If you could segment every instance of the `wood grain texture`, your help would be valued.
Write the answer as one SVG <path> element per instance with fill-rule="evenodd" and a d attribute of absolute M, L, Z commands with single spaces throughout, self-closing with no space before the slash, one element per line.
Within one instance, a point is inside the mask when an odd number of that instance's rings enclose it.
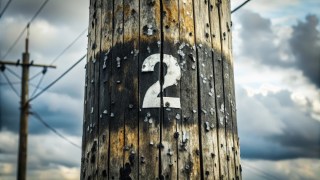
<path fill-rule="evenodd" d="M 101 0 L 97 0 L 95 1 L 94 2 L 94 11 L 93 18 L 95 25 L 95 44 L 93 45 L 94 53 L 94 57 L 93 61 L 94 67 L 94 96 L 93 117 L 93 133 L 92 131 L 93 137 L 93 143 L 91 147 L 91 155 L 92 153 L 91 161 L 94 166 L 92 174 L 93 179 L 97 179 L 99 176 L 99 157 L 98 159 L 99 153 L 99 147 L 98 149 L 99 141 L 99 116 L 100 110 L 99 106 L 100 100 L 100 54 L 101 45 L 100 47 L 101 41 Z"/>
<path fill-rule="evenodd" d="M 224 114 L 226 133 L 226 144 L 227 160 L 226 158 L 228 169 L 228 179 L 235 179 L 235 173 L 234 154 L 233 147 L 234 149 L 233 140 L 233 124 L 231 114 L 232 116 L 231 103 L 231 94 L 233 90 L 231 86 L 230 81 L 231 49 L 229 48 L 230 36 L 226 36 L 231 32 L 229 16 L 228 15 L 230 11 L 229 7 L 230 3 L 229 1 L 222 1 L 219 7 L 220 26 L 221 34 L 222 34 L 221 39 L 222 61 L 223 67 L 222 65 L 222 70 L 224 86 L 223 85 L 224 93 Z"/>
<path fill-rule="evenodd" d="M 138 179 L 139 173 L 138 153 L 132 153 L 134 152 L 138 152 L 139 140 L 138 128 L 139 122 L 139 65 L 139 57 L 136 53 L 139 49 L 139 0 L 123 0 L 124 26 L 124 35 L 123 54 L 123 62 L 124 76 L 123 89 L 124 93 L 123 96 L 128 99 L 122 110 L 124 114 L 125 122 L 124 130 L 125 136 L 124 162 L 124 166 L 121 172 L 121 179 Z"/>
<path fill-rule="evenodd" d="M 215 99 L 215 126 L 212 130 L 216 137 L 216 138 L 212 139 L 214 140 L 214 150 L 213 154 L 214 168 L 214 179 L 220 179 L 220 165 L 219 156 L 220 158 L 219 150 L 219 146 L 221 147 L 218 141 L 218 139 L 222 135 L 221 133 L 219 137 L 219 115 L 218 117 L 219 104 L 220 101 L 217 99 L 220 98 L 219 92 L 220 94 L 222 85 L 221 87 L 222 80 L 220 75 L 219 77 L 220 70 L 219 72 L 221 65 L 219 59 L 221 59 L 221 51 L 220 30 L 219 21 L 218 6 L 216 6 L 218 2 L 218 0 L 210 0 L 208 1 L 209 13 L 210 24 L 211 34 L 212 52 L 213 67 L 214 81 L 214 94 L 213 92 Z"/>
<path fill-rule="evenodd" d="M 98 155 L 99 162 L 98 166 L 99 170 L 99 179 L 108 179 L 109 175 L 109 146 L 110 142 L 109 135 L 110 122 L 111 118 L 110 116 L 111 106 L 111 77 L 112 59 L 112 55 L 113 25 L 113 3 L 109 3 L 105 1 L 102 1 L 101 6 L 101 26 L 100 61 L 99 59 L 100 67 L 100 90 L 99 95 L 100 99 L 99 104 L 99 157 Z"/>
<path fill-rule="evenodd" d="M 179 19 L 180 25 L 179 29 L 180 37 L 180 44 L 179 49 L 182 56 L 180 54 L 180 64 L 182 72 L 180 89 L 181 103 L 181 119 L 178 126 L 178 130 L 176 136 L 178 140 L 179 157 L 178 160 L 178 175 L 179 179 L 186 179 L 190 180 L 197 179 L 201 179 L 200 157 L 197 153 L 200 147 L 199 142 L 198 113 L 198 93 L 197 88 L 198 84 L 197 79 L 197 69 L 195 44 L 194 31 L 194 25 L 193 0 L 187 0 L 184 2 L 179 0 Z"/>
<path fill-rule="evenodd" d="M 213 40 L 212 46 L 215 47 L 214 52 L 214 69 L 215 85 L 216 107 L 216 111 L 218 131 L 217 133 L 218 141 L 219 173 L 220 171 L 219 179 L 228 179 L 227 153 L 226 146 L 226 138 L 225 111 L 224 94 L 223 67 L 221 47 L 222 36 L 223 32 L 221 32 L 220 23 L 221 25 L 220 18 L 219 9 L 221 5 L 221 0 L 216 0 L 214 5 L 214 2 L 210 2 L 210 5 L 217 6 L 212 8 L 213 14 L 212 19 L 216 21 L 215 23 L 210 25 L 215 29 L 212 36 Z"/>
<path fill-rule="evenodd" d="M 173 136 L 177 131 L 177 125 L 181 120 L 181 109 L 166 107 L 170 105 L 164 101 L 161 109 L 163 114 L 161 130 L 161 144 L 164 146 L 161 149 L 161 179 L 178 179 L 178 172 L 177 172 L 179 164 L 178 163 L 178 144 L 177 139 Z M 162 50 L 163 54 L 171 55 L 178 60 L 178 48 L 179 44 L 171 42 L 179 42 L 179 33 L 178 0 L 173 0 L 171 1 L 162 1 L 162 34 L 163 34 L 162 41 Z M 180 82 L 177 82 L 177 84 L 170 86 L 163 90 L 163 97 L 180 97 Z M 168 66 L 164 63 L 162 58 L 161 62 L 163 71 L 161 76 L 163 77 L 168 76 Z M 178 61 L 176 65 L 180 68 L 178 63 Z"/>
<path fill-rule="evenodd" d="M 226 33 L 226 41 L 222 42 L 223 48 L 223 53 L 225 56 L 226 62 L 224 66 L 225 72 L 225 79 L 227 87 L 227 92 L 224 94 L 229 98 L 227 98 L 229 106 L 229 125 L 227 128 L 228 136 L 229 136 L 228 140 L 230 145 L 228 145 L 230 154 L 230 168 L 235 171 L 229 171 L 229 178 L 241 179 L 240 164 L 239 141 L 237 127 L 236 111 L 235 96 L 234 74 L 234 70 L 232 52 L 232 24 L 230 10 L 231 10 L 230 6 L 230 0 L 223 2 L 221 7 L 224 11 L 224 17 L 221 17 L 221 21 L 223 19 L 222 27 Z M 230 129 L 228 132 L 228 127 L 231 128 L 232 125 L 232 132 Z"/>
<path fill-rule="evenodd" d="M 212 55 L 211 40 L 210 36 L 211 32 L 209 18 L 208 5 L 208 1 L 196 0 L 194 1 L 195 21 L 196 49 L 197 49 L 198 73 L 198 78 L 199 106 L 198 110 L 199 118 L 199 127 L 201 136 L 200 139 L 201 139 L 200 143 L 202 159 L 202 179 L 214 179 L 214 174 L 219 172 L 214 172 L 214 167 L 215 165 L 213 159 L 214 158 L 213 154 L 215 153 L 214 144 L 216 136 L 214 129 L 216 128 L 215 99 L 214 92 L 214 85 L 213 68 Z"/>
<path fill-rule="evenodd" d="M 91 0 L 89 9 L 88 58 L 86 66 L 86 79 L 84 109 L 81 169 L 81 179 L 237 179 L 241 179 L 240 155 L 235 102 L 233 63 L 232 57 L 230 1 L 208 0 Z M 153 84 L 156 88 L 148 102 L 156 103 L 156 107 L 142 107 L 147 93 Z M 173 74 L 178 74 L 181 70 L 181 76 L 169 80 L 176 83 L 166 87 L 165 79 Z M 168 98 L 179 98 L 181 107 L 171 107 Z M 155 65 L 144 64 L 151 56 Z M 168 57 L 173 58 L 174 64 L 168 64 Z M 152 70 L 142 70 L 148 65 Z M 175 71 L 171 71 L 169 66 L 174 66 Z"/>
<path fill-rule="evenodd" d="M 161 34 L 160 11 L 160 1 L 146 0 L 140 0 L 140 34 L 139 63 L 139 107 L 141 110 L 139 114 L 139 157 L 138 161 L 139 165 L 139 179 L 152 179 L 159 178 L 160 168 L 160 149 L 163 147 L 160 143 L 160 129 L 161 113 L 160 108 L 142 108 L 144 96 L 149 87 L 160 79 L 160 63 L 156 64 L 153 72 L 141 72 L 143 61 L 149 56 L 153 54 L 160 54 L 161 50 L 157 42 L 161 42 Z"/>
<path fill-rule="evenodd" d="M 124 86 L 123 82 L 125 77 L 123 63 L 124 63 L 123 44 L 123 1 L 114 0 L 113 17 L 114 26 L 113 31 L 113 45 L 112 54 L 111 79 L 110 83 L 111 89 L 111 108 L 110 115 L 111 119 L 110 124 L 110 150 L 109 165 L 110 163 L 109 172 L 109 178 L 114 179 L 120 179 L 120 169 L 124 167 L 124 150 L 125 146 L 124 137 L 124 125 L 125 119 L 123 110 L 127 103 L 127 97 L 125 97 Z"/>
<path fill-rule="evenodd" d="M 85 179 L 87 171 L 88 161 L 86 154 L 87 141 L 88 135 L 87 129 L 89 125 L 89 106 L 90 88 L 91 86 L 89 85 L 90 81 L 89 77 L 90 71 L 89 63 L 87 63 L 89 60 L 89 56 L 90 52 L 89 48 L 88 48 L 86 65 L 85 66 L 86 71 L 85 78 L 85 83 L 84 105 L 83 124 L 82 144 L 81 161 L 81 172 L 80 179 Z M 89 47 L 91 43 L 91 38 L 89 38 L 89 33 L 88 36 L 88 47 Z M 89 15 L 89 24 L 91 20 L 91 18 L 90 13 Z M 90 31 L 90 28 L 88 28 L 88 31 Z M 89 8 L 89 13 L 91 12 Z"/>
<path fill-rule="evenodd" d="M 99 47 L 96 43 L 100 43 L 99 35 L 97 33 L 100 24 L 99 20 L 100 16 L 97 16 L 97 6 L 98 1 L 90 1 L 89 33 L 88 36 L 89 41 L 88 44 L 87 69 L 87 77 L 89 81 L 88 96 L 86 100 L 86 104 L 88 104 L 86 110 L 86 120 L 85 127 L 86 131 L 85 138 L 85 149 L 84 153 L 86 164 L 82 171 L 82 179 L 88 178 L 92 178 L 96 176 L 97 164 L 97 148 L 98 140 L 97 138 L 99 133 L 97 128 L 98 122 L 97 118 L 98 116 L 98 91 L 97 82 L 99 82 L 99 72 L 95 71 L 100 64 L 96 62 L 98 50 L 99 52 Z"/>

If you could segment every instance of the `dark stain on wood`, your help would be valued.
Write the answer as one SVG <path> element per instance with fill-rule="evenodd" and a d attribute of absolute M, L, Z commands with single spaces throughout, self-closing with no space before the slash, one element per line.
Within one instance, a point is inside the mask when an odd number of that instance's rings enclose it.
<path fill-rule="evenodd" d="M 81 179 L 237 179 L 241 179 L 241 172 L 239 144 L 235 106 L 234 79 L 232 55 L 230 5 L 230 1 L 210 0 L 162 0 L 158 1 L 152 0 L 91 0 L 89 10 L 88 57 L 86 67 L 82 152 L 81 163 Z M 174 85 L 163 88 L 164 78 L 168 73 L 168 66 L 164 61 L 164 55 L 170 55 L 177 60 L 177 64 L 181 71 L 181 76 Z M 159 107 L 147 108 L 142 107 L 147 90 L 159 80 L 160 84 L 158 97 L 160 101 Z M 142 65 L 146 58 L 154 54 L 159 54 L 159 62 L 154 65 L 152 72 L 142 72 Z M 181 108 L 170 108 L 170 104 L 163 99 L 167 97 L 173 97 L 180 98 Z"/>

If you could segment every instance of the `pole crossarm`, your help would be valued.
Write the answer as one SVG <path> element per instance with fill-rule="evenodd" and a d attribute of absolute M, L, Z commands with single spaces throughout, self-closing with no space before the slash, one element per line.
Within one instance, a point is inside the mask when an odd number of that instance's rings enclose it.
<path fill-rule="evenodd" d="M 24 64 L 19 62 L 19 59 L 17 62 L 7 61 L 0 60 L 0 65 L 6 65 L 21 66 L 25 66 L 40 67 L 53 68 L 57 68 L 56 67 L 55 65 L 36 64 L 31 63 L 27 64 Z"/>

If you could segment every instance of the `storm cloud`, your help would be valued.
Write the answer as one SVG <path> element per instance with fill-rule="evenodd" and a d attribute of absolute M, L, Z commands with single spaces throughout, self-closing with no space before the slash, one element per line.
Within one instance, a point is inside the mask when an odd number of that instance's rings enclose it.
<path fill-rule="evenodd" d="M 293 30 L 292 37 L 289 42 L 291 47 L 292 51 L 296 58 L 296 64 L 295 62 L 296 67 L 301 69 L 306 76 L 314 83 L 320 88 L 320 32 L 317 28 L 319 21 L 318 17 L 314 15 L 307 15 L 305 21 L 299 21 L 297 25 L 293 26 Z"/>
<path fill-rule="evenodd" d="M 237 84 L 237 91 L 238 119 L 241 148 L 241 154 L 243 158 L 254 159 L 281 160 L 299 158 L 320 158 L 320 121 L 313 115 L 319 113 L 318 106 L 320 94 L 318 80 L 319 82 L 319 44 L 318 18 L 313 15 L 306 15 L 306 21 L 297 21 L 297 25 L 281 28 L 276 28 L 271 19 L 264 17 L 257 13 L 248 10 L 240 12 L 236 19 L 235 23 L 238 23 L 238 27 L 235 32 L 236 55 L 235 59 L 236 63 L 235 70 L 239 64 L 247 70 L 259 70 L 254 74 L 258 77 L 249 76 L 242 80 L 243 84 Z M 303 58 L 304 54 L 308 54 L 308 61 Z M 243 70 L 240 73 L 236 71 L 236 80 Z M 295 80 L 288 80 L 293 75 L 295 75 Z M 306 91 L 304 87 L 313 87 Z M 314 95 L 312 98 L 311 91 Z M 285 37 L 281 36 L 285 33 Z M 254 89 L 254 93 L 250 92 Z M 295 87 L 298 85 L 302 87 Z"/>
<path fill-rule="evenodd" d="M 31 103 L 30 112 L 37 112 L 48 124 L 62 132 L 67 134 L 76 135 L 81 135 L 82 121 L 83 101 L 81 96 L 78 98 L 74 98 L 65 93 L 45 92 L 47 93 L 39 97 L 36 101 Z M 0 87 L 1 92 L 0 95 L 1 104 L 0 109 L 0 119 L 1 128 L 17 133 L 19 130 L 19 122 L 20 118 L 19 109 L 19 99 L 13 95 L 10 89 L 4 89 L 5 87 Z M 32 116 L 30 116 L 29 121 L 29 134 L 44 134 L 49 132 L 50 130 L 46 128 L 36 119 Z M 80 88 L 83 89 L 81 85 L 80 84 Z"/>
<path fill-rule="evenodd" d="M 249 56 L 258 62 L 268 65 L 284 66 L 288 64 L 282 59 L 280 55 L 282 46 L 276 45 L 275 40 L 277 39 L 277 35 L 273 32 L 272 28 L 272 24 L 270 19 L 264 18 L 260 15 L 256 13 L 249 11 L 244 11 L 239 13 L 238 19 L 241 26 L 239 33 L 242 43 L 241 50 L 241 54 L 244 55 Z"/>
<path fill-rule="evenodd" d="M 28 179 L 48 179 L 48 175 L 54 179 L 65 179 L 60 177 L 66 172 L 61 172 L 61 168 L 66 169 L 73 169 L 80 166 L 80 156 L 81 150 L 71 145 L 64 141 L 58 139 L 50 133 L 43 135 L 37 135 L 33 134 L 29 135 L 28 146 Z M 16 168 L 18 148 L 18 136 L 14 133 L 3 129 L 0 133 L 0 144 L 2 145 L 0 148 L 0 175 L 1 179 L 15 179 Z M 66 136 L 71 140 L 80 145 L 81 138 L 73 136 Z M 76 168 L 72 179 L 79 179 L 80 172 Z M 50 171 L 56 171 L 51 175 Z M 58 175 L 60 178 L 55 177 Z"/>
<path fill-rule="evenodd" d="M 248 93 L 244 89 L 240 88 L 237 92 L 238 101 L 242 104 L 238 106 L 239 126 L 239 132 L 241 136 L 241 154 L 243 158 L 258 159 L 269 159 L 276 160 L 296 158 L 320 158 L 320 122 L 312 118 L 310 114 L 303 111 L 290 98 L 291 93 L 285 90 L 274 93 L 269 93 L 266 95 L 260 95 L 248 96 Z"/>
<path fill-rule="evenodd" d="M 303 73 L 311 82 L 320 87 L 320 33 L 317 27 L 319 23 L 319 18 L 314 15 L 307 15 L 305 19 L 307 21 L 298 21 L 297 24 L 291 27 L 292 31 L 287 30 L 286 34 L 290 35 L 290 39 L 285 39 L 275 32 L 275 30 L 270 19 L 262 17 L 260 14 L 249 11 L 242 11 L 238 17 L 241 28 L 239 34 L 241 37 L 242 44 L 241 55 L 244 55 L 253 59 L 259 63 L 273 67 L 288 68 L 295 68 L 302 71 Z"/>
<path fill-rule="evenodd" d="M 81 0 L 82 1 L 76 1 L 70 0 L 72 1 L 63 1 L 63 3 L 56 1 L 48 1 L 46 6 L 42 10 L 37 18 L 37 22 L 43 20 L 50 22 L 50 24 L 54 26 L 58 26 L 61 28 L 65 27 L 70 28 L 70 27 L 75 28 L 82 28 L 80 21 L 85 21 L 85 23 L 88 23 L 88 16 L 89 6 L 89 2 Z M 30 0 L 26 1 L 13 1 L 6 12 L 3 18 L 9 19 L 13 19 L 23 21 L 29 21 L 34 15 L 40 7 L 44 1 L 40 0 Z"/>

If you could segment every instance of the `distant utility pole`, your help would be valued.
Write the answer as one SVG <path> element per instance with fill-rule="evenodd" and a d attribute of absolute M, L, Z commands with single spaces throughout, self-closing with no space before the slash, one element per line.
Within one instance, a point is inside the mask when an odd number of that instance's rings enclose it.
<path fill-rule="evenodd" d="M 81 170 L 81 179 L 139 179 L 143 180 L 154 179 L 165 180 L 174 179 L 199 180 L 228 179 L 233 180 L 242 179 L 241 172 L 239 142 L 237 127 L 232 50 L 232 44 L 230 0 L 122 0 L 91 0 L 89 11 L 88 51 L 86 69 Z"/>
<path fill-rule="evenodd" d="M 27 36 L 25 43 L 25 51 L 22 55 L 22 62 L 21 64 L 19 59 L 16 63 L 15 63 L 11 61 L 4 61 L 0 60 L 1 70 L 5 70 L 5 65 L 20 66 L 22 66 L 22 72 L 21 93 L 21 102 L 20 111 L 21 109 L 20 118 L 20 133 L 19 144 L 18 165 L 17 180 L 25 180 L 26 178 L 27 156 L 27 147 L 28 125 L 29 103 L 28 98 L 29 100 L 29 87 L 28 89 L 29 83 L 28 84 L 29 78 L 29 67 L 31 66 L 36 67 L 51 68 L 55 68 L 57 67 L 52 65 L 34 64 L 29 62 L 30 56 L 29 52 L 28 51 L 28 45 L 29 41 Z"/>

